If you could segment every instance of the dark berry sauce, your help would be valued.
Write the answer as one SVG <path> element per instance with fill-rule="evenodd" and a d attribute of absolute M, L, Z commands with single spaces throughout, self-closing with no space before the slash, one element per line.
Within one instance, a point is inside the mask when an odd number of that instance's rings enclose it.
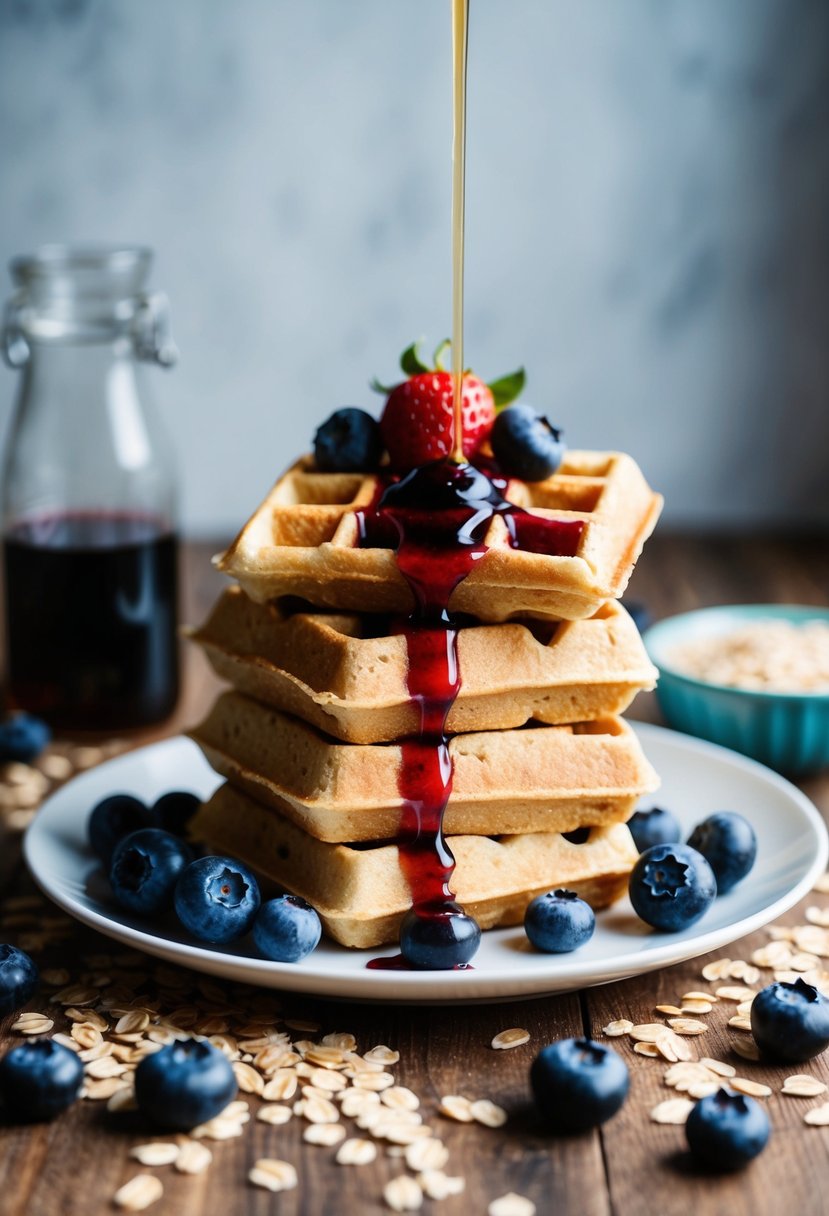
<path fill-rule="evenodd" d="M 44 717 L 54 725 L 67 730 L 108 731 L 143 726 L 163 720 L 173 711 L 178 695 L 177 626 L 177 540 L 161 520 L 148 516 L 78 512 L 31 516 L 14 523 L 4 538 L 4 550 L 9 692 L 14 705 Z"/>
<path fill-rule="evenodd" d="M 397 782 L 403 805 L 397 841 L 401 865 L 409 885 L 414 910 L 424 919 L 437 919 L 459 908 L 449 888 L 455 861 L 442 832 L 444 812 L 452 790 L 452 764 L 445 729 L 447 715 L 461 687 L 457 656 L 457 624 L 448 607 L 452 593 L 486 551 L 484 540 L 494 514 L 504 517 L 512 547 L 545 554 L 574 555 L 584 526 L 580 521 L 558 521 L 530 515 L 504 498 L 507 482 L 495 472 L 444 460 L 421 467 L 400 480 L 381 483 L 374 504 L 357 512 L 359 547 L 395 548 L 398 567 L 412 590 L 415 607 L 402 629 L 406 639 L 408 660 L 407 691 L 420 713 L 420 733 L 401 742 L 402 760 Z M 376 969 L 407 969 L 405 958 L 373 959 L 367 966 Z"/>

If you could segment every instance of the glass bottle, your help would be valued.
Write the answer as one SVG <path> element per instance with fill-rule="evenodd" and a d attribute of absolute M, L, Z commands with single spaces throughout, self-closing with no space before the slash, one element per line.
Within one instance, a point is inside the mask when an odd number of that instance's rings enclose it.
<path fill-rule="evenodd" d="M 144 363 L 172 366 L 178 354 L 168 336 L 166 298 L 144 292 L 153 254 L 141 247 L 83 248 L 51 246 L 11 262 L 10 270 L 18 291 L 6 308 L 2 337 L 6 362 L 22 374 L 4 459 L 1 500 L 6 612 L 6 670 L 10 704 L 44 717 L 59 729 L 108 732 L 159 723 L 173 711 L 178 694 L 176 483 L 173 454 L 147 391 Z"/>

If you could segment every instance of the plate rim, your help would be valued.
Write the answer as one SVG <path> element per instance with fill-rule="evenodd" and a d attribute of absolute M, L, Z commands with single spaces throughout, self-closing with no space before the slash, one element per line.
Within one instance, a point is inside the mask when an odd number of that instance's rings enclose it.
<path fill-rule="evenodd" d="M 829 861 L 829 833 L 821 814 L 805 793 L 785 778 L 760 763 L 724 747 L 655 724 L 630 721 L 646 750 L 648 738 L 728 762 L 735 768 L 749 771 L 793 801 L 811 830 L 816 844 L 810 865 L 795 884 L 770 904 L 729 924 L 678 940 L 673 937 L 643 954 L 623 954 L 600 964 L 595 960 L 573 961 L 563 968 L 558 955 L 554 974 L 525 969 L 512 976 L 470 973 L 367 970 L 346 973 L 306 969 L 302 964 L 282 963 L 205 948 L 199 944 L 163 938 L 103 914 L 51 884 L 36 860 L 41 837 L 54 837 L 42 812 L 70 786 L 105 770 L 114 771 L 143 755 L 181 748 L 182 743 L 199 751 L 185 735 L 178 735 L 136 748 L 78 775 L 48 798 L 23 836 L 23 856 L 37 887 L 67 914 L 108 937 L 162 959 L 241 982 L 299 992 L 316 997 L 373 1002 L 402 1001 L 406 1003 L 496 1003 L 558 994 L 589 986 L 620 981 L 705 954 L 753 932 L 782 915 L 809 892 Z M 388 947 L 379 947 L 375 953 L 388 952 Z M 245 976 L 229 974 L 242 969 Z"/>

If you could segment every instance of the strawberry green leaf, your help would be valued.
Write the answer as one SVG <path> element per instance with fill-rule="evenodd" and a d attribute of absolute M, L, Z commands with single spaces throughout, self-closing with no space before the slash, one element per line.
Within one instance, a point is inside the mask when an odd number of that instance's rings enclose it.
<path fill-rule="evenodd" d="M 489 384 L 489 388 L 492 393 L 496 410 L 500 410 L 514 401 L 519 395 L 525 386 L 526 374 L 523 368 L 520 369 Z"/>
<path fill-rule="evenodd" d="M 447 338 L 442 341 L 435 350 L 433 358 L 435 368 L 439 371 L 445 371 L 448 369 L 444 366 L 443 359 L 444 353 L 451 347 L 451 340 Z"/>
<path fill-rule="evenodd" d="M 388 396 L 397 386 L 383 386 L 376 377 L 369 380 L 369 386 L 372 390 L 385 396 Z"/>
<path fill-rule="evenodd" d="M 419 343 L 417 340 L 401 354 L 400 363 L 401 368 L 407 376 L 413 376 L 429 372 L 433 369 L 424 363 L 419 353 Z"/>

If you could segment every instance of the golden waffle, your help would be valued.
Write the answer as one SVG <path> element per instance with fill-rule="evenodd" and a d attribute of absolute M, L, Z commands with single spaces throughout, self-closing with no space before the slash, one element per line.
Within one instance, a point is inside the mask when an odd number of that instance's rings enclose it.
<path fill-rule="evenodd" d="M 570 726 L 546 726 L 455 735 L 448 746 L 454 765 L 453 785 L 444 823 L 447 834 L 499 835 L 532 832 L 566 832 L 585 826 L 601 826 L 627 821 L 639 796 L 657 788 L 658 781 L 631 728 L 619 718 Z M 402 802 L 397 786 L 402 752 L 399 744 L 359 745 L 335 742 L 305 723 L 232 691 L 219 698 L 206 719 L 190 733 L 214 769 L 256 798 L 277 809 L 317 839 L 333 842 L 392 839 L 398 831 Z"/>
<path fill-rule="evenodd" d="M 469 614 L 481 620 L 499 622 L 523 615 L 537 618 L 580 619 L 594 615 L 603 602 L 621 596 L 642 546 L 655 525 L 663 500 L 649 488 L 633 458 L 620 453 L 569 451 L 556 474 L 541 483 L 509 482 L 505 496 L 512 503 L 549 519 L 583 521 L 584 527 L 575 557 L 550 556 L 512 549 L 504 519 L 494 516 L 484 539 L 488 549 L 454 591 L 448 604 L 452 612 Z M 379 483 L 374 475 L 317 472 L 308 456 L 286 472 L 217 563 L 221 570 L 236 578 L 251 598 L 260 602 L 291 594 L 320 606 L 369 612 L 410 612 L 413 604 L 410 588 L 399 571 L 393 550 L 356 547 L 358 536 L 357 509 L 371 505 Z"/>
<path fill-rule="evenodd" d="M 417 733 L 420 714 L 407 691 L 407 650 L 404 636 L 379 632 L 371 616 L 294 613 L 278 602 L 263 605 L 253 602 L 237 587 L 226 589 L 202 627 L 190 635 L 205 651 L 215 671 L 242 692 L 297 716 L 342 741 L 361 744 L 385 742 Z M 461 628 L 457 639 L 461 689 L 447 720 L 448 733 L 514 728 L 532 719 L 551 724 L 587 721 L 622 713 L 640 689 L 653 688 L 656 676 L 632 620 L 617 603 L 609 603 L 588 621 L 527 625 L 516 623 Z"/>
<path fill-rule="evenodd" d="M 399 864 L 397 846 L 385 843 L 367 848 L 324 843 L 306 834 L 283 816 L 226 783 L 197 813 L 191 824 L 192 834 L 215 850 L 242 859 L 278 885 L 308 900 L 318 911 L 328 935 L 344 945 L 366 949 L 397 940 L 401 920 L 411 906 L 410 890 Z M 448 840 L 457 863 L 451 886 L 462 906 L 484 929 L 521 923 L 528 902 L 540 893 L 562 886 L 575 891 L 597 908 L 606 906 L 624 893 L 630 871 L 638 855 L 627 827 L 622 824 L 592 831 L 586 843 L 574 844 L 557 833 L 488 837 L 457 835 Z"/>

